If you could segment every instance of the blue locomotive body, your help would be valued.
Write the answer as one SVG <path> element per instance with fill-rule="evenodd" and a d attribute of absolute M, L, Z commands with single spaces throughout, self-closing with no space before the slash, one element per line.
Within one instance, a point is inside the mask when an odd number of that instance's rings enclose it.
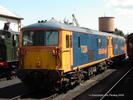
<path fill-rule="evenodd" d="M 73 32 L 73 59 L 74 63 L 73 66 L 77 66 L 89 63 L 90 62 L 96 61 L 98 60 L 107 58 L 107 54 L 108 56 L 107 52 L 102 52 L 98 51 L 101 49 L 103 50 L 107 49 L 107 36 L 103 35 L 104 36 L 96 34 L 83 33 Z"/>

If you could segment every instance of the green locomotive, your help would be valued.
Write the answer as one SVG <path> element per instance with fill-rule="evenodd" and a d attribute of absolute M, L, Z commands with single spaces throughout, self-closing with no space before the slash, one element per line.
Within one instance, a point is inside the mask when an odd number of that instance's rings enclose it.
<path fill-rule="evenodd" d="M 9 78 L 10 78 L 10 75 L 11 77 L 14 71 L 17 67 L 18 63 L 18 51 L 17 53 L 18 49 L 17 51 L 18 47 L 18 33 L 13 31 L 4 30 L 0 30 L 0 78 L 4 77 Z"/>

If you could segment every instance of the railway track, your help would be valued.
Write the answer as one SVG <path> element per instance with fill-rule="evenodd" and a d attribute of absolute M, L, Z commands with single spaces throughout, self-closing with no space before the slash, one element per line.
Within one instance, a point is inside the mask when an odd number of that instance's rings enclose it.
<path fill-rule="evenodd" d="M 75 90 L 76 91 L 75 87 L 74 89 L 70 90 L 68 90 L 68 92 L 64 94 L 56 93 L 52 93 L 48 94 L 40 91 L 40 93 L 32 92 L 21 92 L 21 95 L 20 93 L 17 95 L 15 95 L 11 97 L 10 96 L 8 97 L 4 97 L 4 99 L 9 98 L 11 99 L 9 100 L 13 100 L 28 99 L 37 99 L 41 100 L 39 99 L 46 100 L 51 100 L 55 99 L 56 100 L 56 98 L 65 97 L 65 99 L 67 99 L 66 96 L 63 96 L 65 95 L 69 95 L 69 94 L 73 95 L 77 93 L 71 91 Z M 125 77 L 126 77 L 126 76 L 133 68 L 131 69 L 129 69 L 127 73 L 123 75 L 121 79 L 112 87 L 111 88 L 110 90 L 103 95 L 100 99 L 100 100 L 104 100 L 106 97 L 115 86 Z M 99 82 L 103 79 L 99 79 L 99 77 L 95 79 L 95 78 L 90 79 L 90 83 L 91 81 L 93 82 L 94 81 Z M 82 87 L 88 88 L 87 87 L 89 86 L 87 85 L 88 86 L 84 86 L 84 82 L 83 85 L 79 86 Z M 14 89 L 13 87 L 12 90 L 4 90 L 7 91 L 13 91 Z M 99 73 L 98 77 L 99 75 L 102 77 L 103 77 L 102 73 L 101 75 Z M 110 74 L 109 73 L 108 70 L 106 73 Z M 112 73 L 111 71 L 110 75 Z M 20 90 L 19 88 L 18 92 Z M 61 94 L 62 96 L 63 97 L 60 96 Z M 88 84 L 87 81 L 86 83 Z M 89 85 L 90 86 L 92 84 Z M 77 94 L 79 94 L 78 92 Z M 60 98 L 59 100 L 61 100 Z M 67 96 L 68 97 L 70 96 Z"/>
<path fill-rule="evenodd" d="M 11 100 L 15 100 L 28 99 L 34 99 L 32 98 L 25 98 L 25 95 L 31 95 L 31 93 L 27 94 L 24 94 L 16 96 L 12 98 L 9 99 Z M 51 95 L 50 96 L 39 99 L 40 100 L 52 100 L 58 96 L 60 94 L 56 93 Z M 36 98 L 35 97 L 35 99 L 36 99 Z"/>
<path fill-rule="evenodd" d="M 62 93 L 52 93 L 48 94 L 43 92 L 45 91 L 40 91 L 39 94 L 37 90 L 37 92 L 31 91 L 33 92 L 25 91 L 27 92 L 22 92 L 18 94 L 17 93 L 12 95 L 15 95 L 13 96 L 2 97 L 5 98 L 3 99 L 10 98 L 10 100 L 14 100 L 27 99 L 37 99 L 41 100 L 39 99 L 46 100 L 52 100 L 56 98 L 56 97 L 59 98 L 57 97 L 61 95 L 59 94 L 63 95 L 61 94 L 65 95 Z M 90 82 L 92 85 L 91 80 L 93 82 L 94 81 L 98 79 L 99 80 L 100 80 L 99 77 L 100 79 L 99 75 L 102 77 L 104 77 L 103 73 L 98 75 L 95 77 L 91 77 L 93 78 L 89 80 L 91 81 Z M 2 95 L 10 94 L 9 90 L 10 91 L 13 91 L 15 89 L 13 88 L 17 86 L 15 86 L 10 89 L 5 89 L 7 90 L 3 89 L 4 90 L 6 90 L 3 92 L 9 92 L 7 93 Z M 65 92 L 66 96 L 68 92 L 68 94 L 71 94 L 69 92 L 75 90 L 76 90 L 77 87 L 81 87 L 79 86 L 75 87 L 73 87 L 75 88 L 69 91 L 69 89 L 67 93 L 66 94 Z M 107 71 L 104 73 L 108 73 L 108 74 L 112 72 Z M 89 83 L 87 82 L 85 82 L 86 85 L 85 86 Z M 84 83 L 80 86 L 82 87 L 84 84 Z M 20 88 L 22 86 L 17 87 Z M 5 87 L 3 88 L 7 88 L 9 87 Z M 21 92 L 22 88 L 21 90 L 19 89 Z M 11 87 L 10 85 L 9 88 Z M 23 85 L 22 87 L 24 88 Z M 98 82 L 97 80 L 96 82 Z M 106 78 L 106 75 L 105 76 Z M 16 89 L 17 91 L 17 88 Z M 93 79 L 94 78 L 94 80 Z"/>
<path fill-rule="evenodd" d="M 33 93 L 33 91 L 29 91 L 31 92 L 24 93 L 11 98 L 9 99 L 12 100 L 19 100 L 23 98 L 24 96 L 29 95 Z"/>
<path fill-rule="evenodd" d="M 28 93 L 23 94 L 13 97 L 14 98 L 10 98 L 10 100 L 15 100 L 28 99 L 35 99 L 39 100 L 37 99 L 42 100 L 52 100 L 58 96 L 60 94 L 56 93 L 52 94 L 48 96 L 44 95 L 44 98 L 42 94 L 42 97 L 38 98 L 40 97 L 37 97 L 37 95 L 35 93 L 37 92 L 30 92 Z M 35 97 L 33 97 L 31 96 L 34 94 L 36 95 Z"/>
<path fill-rule="evenodd" d="M 11 100 L 17 100 L 22 99 L 20 98 L 24 95 L 19 95 L 10 99 Z"/>
<path fill-rule="evenodd" d="M 62 95 L 64 93 L 56 93 L 55 92 L 47 94 L 49 93 L 42 91 L 38 92 L 37 90 L 37 92 L 33 91 L 24 91 L 26 90 L 22 91 L 22 89 L 26 88 L 20 83 L 19 84 L 15 84 L 11 86 L 1 88 L 0 93 L 1 91 L 0 96 L 0 98 L 13 100 L 28 99 L 37 99 L 41 100 L 39 99 L 46 100 L 52 100 L 59 96 L 60 96 L 60 94 Z M 68 89 L 68 93 L 72 90 L 69 91 Z M 15 88 L 16 91 L 14 91 Z M 14 92 L 15 93 L 12 92 L 13 90 Z M 9 95 L 10 96 L 7 95 L 8 93 Z M 106 73 L 108 73 L 107 71 Z M 75 86 L 74 88 L 76 88 Z M 7 96 L 4 96 L 5 95 Z"/>
<path fill-rule="evenodd" d="M 115 71 L 107 77 L 100 81 L 100 82 L 93 86 L 89 89 L 77 96 L 72 99 L 75 100 L 89 100 L 87 99 L 92 100 L 108 100 L 108 97 L 111 96 L 115 96 L 115 93 L 114 94 L 111 92 L 113 88 L 114 90 L 115 86 L 116 88 L 117 86 L 128 74 L 132 72 L 133 74 L 133 70 L 132 70 L 130 65 L 126 62 L 122 63 L 121 61 L 121 64 L 115 64 L 117 65 L 113 66 L 114 67 L 112 68 L 117 70 Z M 123 95 L 121 91 L 120 91 L 119 95 L 117 92 L 116 95 L 118 95 L 122 97 Z M 117 98 L 113 99 L 115 98 L 111 99 L 112 100 L 117 100 Z M 124 100 L 126 100 L 125 98 Z"/>
<path fill-rule="evenodd" d="M 32 91 L 26 88 L 24 84 L 23 83 L 22 84 L 20 80 L 16 79 L 12 80 L 7 80 L 9 81 L 3 80 L 5 81 L 0 82 L 0 100 L 6 99 L 11 100 L 17 100 L 30 98 L 28 99 L 35 99 L 33 98 L 38 99 L 40 99 L 51 100 L 51 99 L 56 97 L 58 94 L 56 93 L 48 93 L 44 91 L 39 91 L 41 92 L 36 91 Z"/>
<path fill-rule="evenodd" d="M 45 100 L 52 100 L 58 96 L 60 94 L 56 93 L 46 98 L 42 98 Z"/>
<path fill-rule="evenodd" d="M 129 69 L 117 82 L 104 94 L 100 99 L 101 100 L 105 100 L 106 97 L 111 96 L 124 96 L 124 94 L 110 94 L 111 91 L 122 81 L 123 81 L 123 80 L 133 69 L 133 67 Z"/>
<path fill-rule="evenodd" d="M 14 84 L 8 84 L 8 86 L 4 86 L 0 88 L 0 100 L 7 99 L 7 100 L 12 99 L 16 100 L 15 99 L 15 98 L 19 98 L 26 93 L 30 92 L 29 91 L 22 83 L 16 83 Z M 12 81 L 11 80 L 11 82 L 12 82 Z M 3 85 L 3 84 L 2 83 L 2 85 Z"/>

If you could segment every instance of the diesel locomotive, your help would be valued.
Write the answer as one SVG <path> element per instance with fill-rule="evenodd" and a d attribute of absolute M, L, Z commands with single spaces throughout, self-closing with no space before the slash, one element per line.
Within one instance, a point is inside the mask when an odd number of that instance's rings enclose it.
<path fill-rule="evenodd" d="M 127 38 L 127 53 L 129 60 L 129 61 L 133 66 L 133 33 L 132 33 L 128 35 Z"/>
<path fill-rule="evenodd" d="M 5 77 L 10 78 L 10 77 L 12 73 L 16 68 L 17 65 L 18 67 L 18 55 L 17 51 L 18 47 L 18 33 L 13 31 L 4 30 L 0 30 L 0 78 Z"/>
<path fill-rule="evenodd" d="M 73 26 L 64 24 L 53 19 L 49 21 L 41 22 L 33 24 L 26 26 L 21 29 L 19 45 L 20 49 L 19 54 L 20 60 L 19 65 L 18 76 L 28 87 L 33 88 L 47 88 L 47 86 L 52 86 L 56 88 L 59 87 L 64 88 L 62 87 L 67 87 L 80 82 L 81 81 L 89 77 L 89 76 L 102 70 L 106 70 L 107 64 L 118 59 L 124 59 L 126 54 L 126 49 L 125 40 L 123 37 L 111 34 L 111 33 L 102 32 L 86 28 Z"/>

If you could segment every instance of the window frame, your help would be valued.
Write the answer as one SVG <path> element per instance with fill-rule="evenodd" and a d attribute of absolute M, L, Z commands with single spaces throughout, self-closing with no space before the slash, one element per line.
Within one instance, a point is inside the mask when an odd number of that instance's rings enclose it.
<path fill-rule="evenodd" d="M 72 48 L 72 35 L 66 34 L 65 38 L 66 44 L 66 48 Z"/>
<path fill-rule="evenodd" d="M 78 48 L 82 47 L 81 46 L 81 38 L 82 37 L 78 36 Z"/>
<path fill-rule="evenodd" d="M 55 46 L 59 46 L 60 33 L 60 30 L 54 30 L 42 29 L 25 29 L 27 30 L 23 30 L 21 31 L 22 37 L 22 41 L 21 39 L 22 43 L 21 42 L 22 46 L 26 47 L 27 46 L 43 46 L 48 47 Z M 22 44 L 24 43 L 23 35 L 24 37 L 23 33 L 26 31 L 46 31 L 44 32 L 49 31 L 47 32 L 52 31 L 54 31 L 58 33 L 58 36 L 57 45 L 26 45 Z"/>
<path fill-rule="evenodd" d="M 100 37 L 97 38 L 97 43 L 99 48 L 102 47 L 102 38 Z M 99 42 L 99 40 L 100 40 L 100 41 Z"/>

